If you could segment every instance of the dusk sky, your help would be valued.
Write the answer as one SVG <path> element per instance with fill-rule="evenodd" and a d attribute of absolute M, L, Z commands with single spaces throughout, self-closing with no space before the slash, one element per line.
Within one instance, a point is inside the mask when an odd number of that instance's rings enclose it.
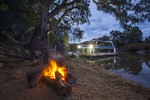
<path fill-rule="evenodd" d="M 114 16 L 113 18 L 113 15 L 106 14 L 102 12 L 98 11 L 97 10 L 96 5 L 92 3 L 91 2 L 90 8 L 92 16 L 88 19 L 90 19 L 90 25 L 86 24 L 79 26 L 84 32 L 83 38 L 80 40 L 83 41 L 90 40 L 94 38 L 100 37 L 105 35 L 109 35 L 110 31 L 115 30 L 121 31 L 122 33 L 123 29 L 120 27 L 119 23 L 120 22 L 116 20 Z M 150 36 L 150 23 L 148 22 L 144 23 L 140 23 L 139 26 L 141 30 L 143 33 L 143 37 L 145 37 Z"/>

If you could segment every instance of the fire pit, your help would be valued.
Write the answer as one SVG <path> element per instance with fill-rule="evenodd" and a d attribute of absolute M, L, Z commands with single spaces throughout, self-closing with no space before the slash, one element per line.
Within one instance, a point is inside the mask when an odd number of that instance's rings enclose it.
<path fill-rule="evenodd" d="M 75 83 L 75 82 L 74 78 L 72 78 L 70 73 L 68 72 L 68 68 L 64 66 L 59 66 L 55 60 L 50 60 L 48 65 L 43 66 L 35 69 L 28 72 L 27 73 L 27 78 L 29 87 L 35 87 L 39 80 L 42 79 L 46 80 L 55 90 L 56 88 L 56 90 L 58 94 L 58 95 L 63 96 L 69 96 L 72 90 L 71 84 L 74 83 Z"/>

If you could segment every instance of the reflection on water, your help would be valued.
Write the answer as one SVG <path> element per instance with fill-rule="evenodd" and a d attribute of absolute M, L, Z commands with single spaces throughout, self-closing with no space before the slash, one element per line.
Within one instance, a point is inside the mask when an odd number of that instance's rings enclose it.
<path fill-rule="evenodd" d="M 141 55 L 134 53 L 121 53 L 117 56 L 113 57 L 104 57 L 106 58 L 102 57 L 93 58 L 90 60 L 94 61 L 94 63 L 105 68 L 106 69 L 114 73 L 118 74 L 134 81 L 148 88 L 150 88 L 150 55 Z"/>

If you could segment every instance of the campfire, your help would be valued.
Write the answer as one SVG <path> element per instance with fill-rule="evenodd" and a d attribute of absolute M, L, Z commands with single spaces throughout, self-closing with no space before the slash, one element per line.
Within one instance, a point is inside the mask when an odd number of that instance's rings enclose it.
<path fill-rule="evenodd" d="M 50 63 L 47 67 L 44 73 L 45 78 L 46 77 L 49 77 L 51 79 L 56 79 L 55 73 L 58 72 L 60 74 L 61 78 L 64 82 L 66 82 L 67 74 L 67 68 L 64 66 L 58 66 L 55 60 L 50 60 Z"/>
<path fill-rule="evenodd" d="M 58 95 L 64 96 L 68 96 L 71 92 L 72 89 L 71 86 L 72 83 L 75 83 L 74 77 L 73 79 L 72 76 L 69 72 L 68 74 L 68 69 L 67 67 L 58 65 L 58 63 L 54 60 L 50 60 L 48 65 L 41 67 L 35 69 L 28 72 L 27 73 L 27 78 L 29 86 L 29 87 L 33 87 L 36 86 L 36 85 L 40 79 L 44 79 L 45 80 L 57 91 Z"/>

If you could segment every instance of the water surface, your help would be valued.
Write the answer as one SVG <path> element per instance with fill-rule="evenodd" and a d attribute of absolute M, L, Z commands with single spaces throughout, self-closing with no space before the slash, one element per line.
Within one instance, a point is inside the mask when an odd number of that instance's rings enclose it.
<path fill-rule="evenodd" d="M 150 55 L 148 54 L 144 55 L 143 53 L 143 55 L 135 53 L 127 53 L 123 52 L 125 53 L 121 53 L 117 56 L 101 57 L 89 57 L 89 59 L 93 61 L 96 64 L 105 68 L 105 69 L 117 74 L 118 74 L 129 79 L 138 83 L 139 84 L 143 85 L 145 87 L 150 88 Z"/>

